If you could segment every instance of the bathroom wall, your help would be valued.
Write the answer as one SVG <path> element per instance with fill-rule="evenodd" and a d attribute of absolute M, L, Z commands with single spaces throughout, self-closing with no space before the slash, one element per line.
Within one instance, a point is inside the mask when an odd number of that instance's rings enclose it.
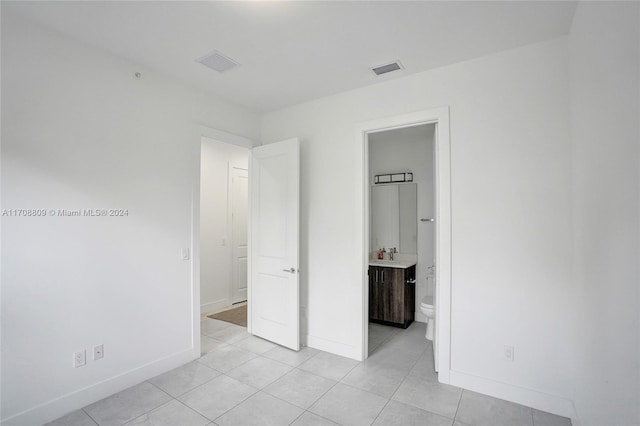
<path fill-rule="evenodd" d="M 369 151 L 370 183 L 376 174 L 408 171 L 412 171 L 417 188 L 417 198 L 418 242 L 417 246 L 418 262 L 416 266 L 416 320 L 425 322 L 426 318 L 419 309 L 419 305 L 424 295 L 433 295 L 433 275 L 427 283 L 428 267 L 434 263 L 435 229 L 433 222 L 419 222 L 420 218 L 435 218 L 434 199 L 434 124 L 380 132 L 369 134 Z"/>
<path fill-rule="evenodd" d="M 570 343 L 575 349 L 571 370 L 574 378 L 574 399 L 582 425 L 640 425 L 640 240 L 640 147 L 640 6 L 638 2 L 615 3 L 581 2 L 576 11 L 569 39 L 570 55 L 573 208 L 572 221 L 575 250 L 573 254 L 574 292 L 566 320 L 575 322 Z"/>
<path fill-rule="evenodd" d="M 442 106 L 450 108 L 452 224 L 452 309 L 451 364 L 461 385 L 549 411 L 568 414 L 566 397 L 570 395 L 567 308 L 573 304 L 571 293 L 571 233 L 570 154 L 567 38 L 560 38 L 392 80 L 269 113 L 262 118 L 262 141 L 267 143 L 298 136 L 301 140 L 301 270 L 305 270 L 302 283 L 308 293 L 308 344 L 356 358 L 361 354 L 363 319 L 360 310 L 363 289 L 362 232 L 362 158 L 358 158 L 357 123 Z M 503 345 L 515 346 L 515 362 L 507 361 L 503 355 Z"/>
<path fill-rule="evenodd" d="M 200 206 L 200 301 L 202 314 L 210 313 L 231 304 L 232 278 L 232 249 L 230 215 L 231 188 L 229 183 L 230 179 L 230 169 L 234 167 L 248 169 L 248 162 L 249 150 L 241 147 L 203 137 L 202 141 L 201 162 Z"/>
<path fill-rule="evenodd" d="M 199 331 L 192 322 L 199 317 L 199 308 L 193 304 L 200 292 L 193 285 L 192 261 L 181 259 L 181 248 L 192 248 L 194 190 L 198 184 L 202 126 L 257 140 L 259 120 L 255 114 L 185 87 L 150 70 L 22 19 L 3 7 L 1 28 L 2 96 L 2 209 L 128 209 L 128 217 L 2 217 L 2 425 L 39 425 L 197 357 L 200 353 L 195 341 Z M 105 358 L 73 369 L 73 352 L 103 344 Z M 143 79 L 133 78 L 136 71 L 142 72 Z"/>

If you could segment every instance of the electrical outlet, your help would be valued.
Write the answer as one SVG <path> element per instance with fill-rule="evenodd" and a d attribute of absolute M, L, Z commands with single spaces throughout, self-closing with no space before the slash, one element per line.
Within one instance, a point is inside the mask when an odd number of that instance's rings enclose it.
<path fill-rule="evenodd" d="M 77 368 L 86 365 L 86 352 L 87 351 L 83 350 L 74 353 L 74 368 Z"/>
<path fill-rule="evenodd" d="M 514 361 L 514 347 L 512 346 L 505 345 L 504 348 L 504 357 L 509 360 L 512 361 Z"/>
<path fill-rule="evenodd" d="M 103 344 L 100 345 L 94 346 L 93 351 L 93 360 L 98 360 L 103 358 L 104 356 Z"/>

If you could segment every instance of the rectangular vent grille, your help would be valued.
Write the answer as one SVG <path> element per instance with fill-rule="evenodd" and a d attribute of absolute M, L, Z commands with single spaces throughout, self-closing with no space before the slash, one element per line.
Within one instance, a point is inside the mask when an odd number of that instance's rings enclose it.
<path fill-rule="evenodd" d="M 376 67 L 375 67 L 371 69 L 376 75 L 380 75 L 399 70 L 403 69 L 402 64 L 398 61 L 387 64 Z"/>
<path fill-rule="evenodd" d="M 239 64 L 231 59 L 221 54 L 220 52 L 215 51 L 210 54 L 196 60 L 198 62 L 218 72 L 222 73 L 238 66 Z"/>

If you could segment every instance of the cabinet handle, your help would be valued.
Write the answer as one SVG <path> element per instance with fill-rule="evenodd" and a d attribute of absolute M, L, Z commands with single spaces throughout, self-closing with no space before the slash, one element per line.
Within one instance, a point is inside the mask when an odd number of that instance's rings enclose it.
<path fill-rule="evenodd" d="M 384 270 L 381 271 L 382 279 L 383 284 L 384 282 Z"/>
<path fill-rule="evenodd" d="M 376 283 L 380 282 L 379 281 L 379 271 L 376 267 L 375 273 L 376 271 Z"/>

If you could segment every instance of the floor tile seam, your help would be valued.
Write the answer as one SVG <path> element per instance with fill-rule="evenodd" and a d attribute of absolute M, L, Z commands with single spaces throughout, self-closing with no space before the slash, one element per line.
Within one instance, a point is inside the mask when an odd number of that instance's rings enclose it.
<path fill-rule="evenodd" d="M 419 407 L 408 402 L 400 401 L 401 400 L 396 400 L 390 399 L 399 404 L 408 406 L 415 409 L 419 410 L 431 415 L 445 419 L 449 420 L 453 423 L 455 423 L 456 419 L 443 414 L 434 412 L 422 407 Z M 460 422 L 465 426 L 471 426 L 464 423 Z"/>
<path fill-rule="evenodd" d="M 174 397 L 173 398 L 177 400 L 187 394 L 207 384 L 225 374 L 221 372 L 210 367 L 208 367 L 215 371 L 219 373 L 218 375 L 212 378 L 185 391 Z"/>
<path fill-rule="evenodd" d="M 237 348 L 237 349 L 255 356 L 252 357 L 247 360 L 242 362 L 236 366 L 235 366 L 226 372 L 223 372 L 212 367 L 209 367 L 224 374 L 247 363 L 248 362 L 260 356 L 252 352 L 244 350 L 240 348 Z M 202 355 L 199 359 L 198 357 L 198 361 L 199 363 L 201 358 L 202 360 Z M 210 353 L 213 352 L 212 350 Z"/>
<path fill-rule="evenodd" d="M 248 385 L 243 382 L 241 382 L 243 385 L 248 386 L 256 391 L 252 393 L 245 398 L 213 419 L 207 416 L 203 413 L 197 412 L 200 414 L 211 421 L 211 422 L 215 423 L 215 420 L 221 417 L 227 413 L 234 409 L 241 404 L 258 393 L 261 390 L 254 387 L 255 386 Z M 223 375 L 237 381 L 240 381 L 223 373 L 222 375 Z M 188 407 L 193 409 L 194 411 L 198 411 L 194 408 L 190 407 L 187 405 Z"/>
<path fill-rule="evenodd" d="M 217 342 L 225 345 L 229 345 L 229 344 L 223 341 L 210 336 L 211 335 L 201 334 L 201 337 L 206 337 Z"/>
<path fill-rule="evenodd" d="M 343 385 L 359 391 L 364 392 L 377 397 L 389 400 L 392 398 L 390 397 L 386 397 L 372 392 L 367 390 L 362 389 L 358 387 L 347 383 L 339 382 L 339 383 Z"/>
<path fill-rule="evenodd" d="M 332 423 L 339 426 L 343 426 L 342 424 L 337 422 L 337 421 L 330 419 L 324 416 L 313 412 L 307 409 L 304 411 L 307 412 L 315 416 L 319 417 Z"/>
<path fill-rule="evenodd" d="M 265 354 L 271 350 L 278 348 L 283 348 L 288 349 L 284 347 L 279 345 L 275 348 L 271 349 L 260 355 L 266 358 L 276 361 L 280 362 L 293 367 L 294 368 L 299 368 L 300 366 L 308 361 L 318 355 L 322 351 L 319 351 L 312 355 L 308 358 L 303 361 L 299 364 L 295 366 L 293 366 L 290 364 L 285 363 L 281 361 L 269 357 Z M 314 349 L 312 348 L 311 348 L 309 349 Z"/>
<path fill-rule="evenodd" d="M 206 336 L 213 339 L 221 341 L 228 344 L 232 344 L 235 342 L 243 340 L 246 338 L 248 338 L 248 336 L 237 340 L 232 341 L 234 342 L 230 342 L 223 340 L 222 340 L 219 338 L 214 337 L 214 335 L 225 330 L 220 330 L 213 334 L 207 334 Z"/>
<path fill-rule="evenodd" d="M 307 408 L 301 407 L 276 395 L 274 395 L 268 392 L 263 388 L 264 389 L 259 389 L 259 391 L 255 394 L 253 395 L 257 395 L 259 393 L 263 393 L 268 396 L 270 396 L 296 408 L 297 408 L 303 411 L 302 415 L 306 410 L 307 412 Z"/>
<path fill-rule="evenodd" d="M 227 327 L 220 329 L 213 332 L 209 332 L 207 331 L 203 332 L 201 328 L 201 334 L 202 334 L 208 337 L 213 338 L 215 337 L 212 337 L 212 334 L 215 334 L 228 329 L 231 327 Z"/>
<path fill-rule="evenodd" d="M 175 400 L 177 401 L 173 396 L 172 399 L 147 412 L 141 414 L 132 419 L 129 420 L 122 424 L 122 426 L 125 426 L 129 424 L 137 419 L 141 417 L 149 414 L 167 405 Z"/>
<path fill-rule="evenodd" d="M 94 422 L 96 426 L 100 426 L 98 422 L 85 410 L 86 405 L 85 407 L 82 407 L 81 410 L 82 411 L 90 418 L 92 422 Z"/>
<path fill-rule="evenodd" d="M 333 382 L 334 382 L 329 389 L 322 394 L 319 398 L 314 401 L 314 404 L 328 392 L 340 382 L 339 380 L 337 381 L 333 379 L 322 376 L 306 370 L 300 369 L 296 367 L 293 369 L 297 369 L 305 373 L 307 373 L 315 376 L 325 380 L 329 380 Z"/>
<path fill-rule="evenodd" d="M 385 404 L 382 408 L 377 414 L 376 416 L 370 424 L 371 425 L 373 425 L 376 421 L 382 412 L 384 411 L 391 401 L 390 397 L 386 402 Z"/>
<path fill-rule="evenodd" d="M 445 418 L 452 421 L 453 424 L 456 420 L 456 419 L 443 414 L 434 412 L 426 409 L 422 407 L 417 406 L 409 402 L 402 401 L 397 399 L 394 399 L 395 393 L 394 394 L 390 399 L 396 402 L 421 410 L 430 414 Z"/>
<path fill-rule="evenodd" d="M 170 400 L 157 405 L 150 409 L 141 413 L 138 415 L 124 422 L 119 426 L 123 426 L 140 417 L 147 414 L 168 403 L 175 398 L 157 386 L 147 380 L 146 380 L 132 386 L 137 386 L 144 383 L 147 383 L 159 390 L 170 398 Z M 90 417 L 92 421 L 99 425 L 99 423 L 94 419 L 89 414 L 83 407 L 83 411 Z M 106 397 L 108 398 L 112 397 L 118 394 L 119 392 Z"/>
<path fill-rule="evenodd" d="M 284 366 L 289 367 L 292 369 L 297 368 L 281 361 L 272 359 L 267 357 L 262 354 L 255 354 L 258 356 L 255 358 L 259 357 L 263 358 L 267 360 L 276 362 Z M 289 372 L 285 373 L 288 374 L 288 373 Z M 254 357 L 253 359 L 255 359 Z"/>
<path fill-rule="evenodd" d="M 198 411 L 193 408 L 189 406 L 185 403 L 175 398 L 176 401 L 188 409 L 195 412 L 200 415 L 211 423 L 213 423 L 213 420 L 209 419 L 208 417 L 203 415 L 203 414 L 198 412 Z M 209 423 L 208 423 L 204 426 L 207 426 Z"/>
<path fill-rule="evenodd" d="M 342 380 L 350 373 L 352 369 L 345 373 L 341 378 L 337 380 L 333 378 L 327 377 L 308 370 L 299 367 L 294 367 L 301 371 L 326 379 L 334 381 L 337 383 L 341 383 L 341 379 Z"/>
<path fill-rule="evenodd" d="M 209 379 L 204 382 L 197 385 L 175 396 L 171 396 L 175 399 L 177 399 L 192 391 L 193 391 L 198 388 L 205 385 L 223 375 L 224 373 L 202 364 L 203 366 L 207 367 L 216 372 L 219 373 L 218 375 Z"/>
<path fill-rule="evenodd" d="M 457 417 L 461 402 L 462 398 L 466 389 L 462 388 L 461 387 L 462 391 L 460 394 L 460 395 L 456 409 L 456 411 L 454 414 L 453 420 L 454 424 L 457 420 Z"/>
<path fill-rule="evenodd" d="M 393 334 L 384 339 L 377 345 L 375 349 L 382 347 L 388 343 L 394 336 Z"/>
<path fill-rule="evenodd" d="M 335 383 L 331 385 L 328 389 L 317 398 L 304 410 L 308 411 L 313 414 L 324 418 L 326 417 L 321 416 L 318 414 L 311 411 L 310 409 L 320 400 L 336 386 L 341 382 L 338 381 L 334 381 Z M 328 378 L 316 375 L 318 377 L 320 377 L 324 379 Z M 331 380 L 333 379 L 329 379 L 327 380 Z M 314 373 L 309 373 L 312 374 Z M 331 419 L 326 419 L 329 420 Z"/>
<path fill-rule="evenodd" d="M 173 399 L 175 399 L 175 397 L 174 397 L 167 392 L 163 390 L 163 389 L 156 385 L 152 383 L 148 380 L 144 381 L 147 383 L 148 383 L 168 396 Z M 160 404 L 163 405 L 165 404 Z"/>
<path fill-rule="evenodd" d="M 249 339 L 247 338 L 249 337 L 246 338 L 233 343 L 231 343 L 227 344 L 243 350 L 248 351 L 257 355 L 261 356 L 265 353 L 273 348 L 268 349 L 267 351 L 261 352 L 255 352 L 249 349 L 246 349 L 241 347 L 236 344 L 244 341 Z"/>
<path fill-rule="evenodd" d="M 288 422 L 288 426 L 292 425 L 294 423 L 302 416 L 308 411 L 304 409 L 303 409 L 302 413 L 301 413 L 294 419 L 289 423 Z"/>
<path fill-rule="evenodd" d="M 220 418 L 226 414 L 233 410 L 251 398 L 262 392 L 261 390 L 256 388 L 252 386 L 249 387 L 251 387 L 256 390 L 256 391 L 239 402 L 232 407 L 222 413 L 214 419 L 209 419 L 211 418 L 204 416 L 210 420 L 215 423 L 215 420 Z"/>
<path fill-rule="evenodd" d="M 535 426 L 535 422 L 533 413 L 533 409 L 531 407 L 531 422 L 532 426 Z"/>
<path fill-rule="evenodd" d="M 244 384 L 252 387 L 257 389 L 261 391 L 290 373 L 293 369 L 292 367 L 288 366 L 286 366 L 292 369 L 288 371 L 282 375 L 271 381 L 266 384 L 260 388 L 258 388 L 254 385 L 246 382 L 239 378 L 234 377 L 228 374 L 227 373 L 230 373 L 236 369 L 236 368 L 233 369 L 228 372 L 223 374 L 226 376 L 238 381 Z"/>

